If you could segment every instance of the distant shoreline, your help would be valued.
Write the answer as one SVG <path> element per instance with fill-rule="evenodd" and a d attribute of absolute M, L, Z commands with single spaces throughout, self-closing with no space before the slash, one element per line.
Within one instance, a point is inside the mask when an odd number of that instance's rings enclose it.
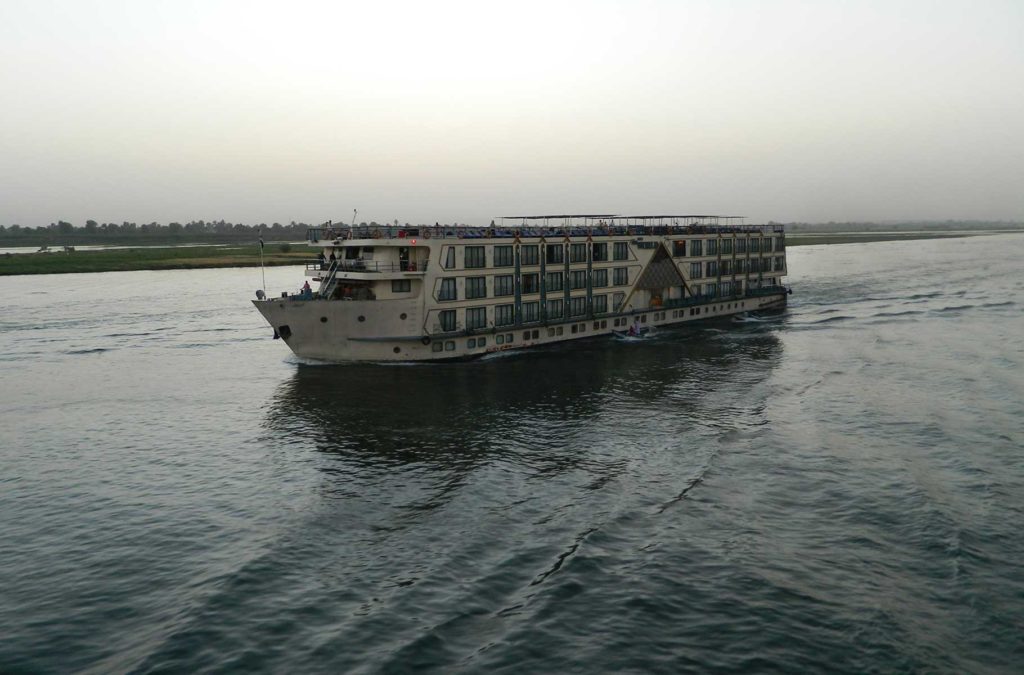
<path fill-rule="evenodd" d="M 145 271 L 242 267 L 260 267 L 259 249 L 255 245 L 239 246 L 220 246 L 182 245 L 171 247 L 144 247 L 107 250 L 85 250 L 65 252 L 59 249 L 46 253 L 0 254 L 0 276 L 123 271 Z M 820 245 L 967 237 L 1021 232 L 1018 230 L 989 230 L 984 231 L 950 232 L 921 231 L 911 232 L 788 233 L 786 240 L 787 246 Z M 299 246 L 268 244 L 264 252 L 263 264 L 267 266 L 299 265 L 315 259 L 314 250 Z"/>

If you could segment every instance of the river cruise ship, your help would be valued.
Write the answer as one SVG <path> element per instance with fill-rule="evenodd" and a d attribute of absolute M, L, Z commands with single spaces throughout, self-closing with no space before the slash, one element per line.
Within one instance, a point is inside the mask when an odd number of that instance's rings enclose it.
<path fill-rule="evenodd" d="M 304 290 L 269 298 L 261 291 L 253 304 L 297 356 L 326 361 L 415 361 L 466 358 L 502 351 L 673 325 L 747 312 L 784 308 L 788 291 L 781 283 L 786 274 L 785 233 L 780 225 L 743 226 L 739 217 L 698 215 L 666 216 L 561 215 L 500 218 L 489 226 L 325 226 L 308 230 L 309 244 L 320 249 L 319 259 L 307 265 Z"/>

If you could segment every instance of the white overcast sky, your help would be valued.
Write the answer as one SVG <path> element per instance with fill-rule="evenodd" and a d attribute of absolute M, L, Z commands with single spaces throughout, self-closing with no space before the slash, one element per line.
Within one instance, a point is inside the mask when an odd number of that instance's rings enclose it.
<path fill-rule="evenodd" d="M 0 224 L 32 226 L 63 220 L 162 222 L 212 219 L 247 222 L 348 220 L 357 208 L 360 220 L 481 223 L 501 215 L 554 212 L 641 213 L 737 213 L 761 220 L 1024 219 L 1024 1 L 757 2 L 753 1 L 424 2 L 288 2 L 0 0 Z"/>

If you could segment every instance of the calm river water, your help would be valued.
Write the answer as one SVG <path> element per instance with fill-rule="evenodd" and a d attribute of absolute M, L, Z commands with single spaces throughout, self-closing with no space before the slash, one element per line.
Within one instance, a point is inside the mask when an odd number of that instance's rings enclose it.
<path fill-rule="evenodd" d="M 4 307 L 0 320 L 0 672 L 14 672 L 649 672 L 1012 672 L 1024 665 L 1024 235 L 802 247 L 790 249 L 792 304 L 787 313 L 670 331 L 636 344 L 605 340 L 448 366 L 305 365 L 292 358 L 248 302 L 259 282 L 259 270 L 236 269 L 0 278 Z M 267 269 L 269 289 L 297 289 L 300 269 Z"/>

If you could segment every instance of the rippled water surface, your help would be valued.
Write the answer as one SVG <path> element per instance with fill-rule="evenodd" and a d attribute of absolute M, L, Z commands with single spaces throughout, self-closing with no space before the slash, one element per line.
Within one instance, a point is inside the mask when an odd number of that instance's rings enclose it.
<path fill-rule="evenodd" d="M 788 312 L 668 331 L 641 342 L 602 340 L 451 365 L 305 365 L 290 356 L 248 302 L 260 272 L 243 269 L 0 278 L 5 307 L 0 317 L 0 670 L 4 672 L 389 672 L 412 670 L 493 672 L 870 671 L 1017 672 L 1024 660 L 1024 320 L 1022 314 L 1024 236 L 995 237 L 793 248 L 789 253 L 794 293 Z M 301 270 L 267 269 L 272 289 L 298 287 Z"/>

